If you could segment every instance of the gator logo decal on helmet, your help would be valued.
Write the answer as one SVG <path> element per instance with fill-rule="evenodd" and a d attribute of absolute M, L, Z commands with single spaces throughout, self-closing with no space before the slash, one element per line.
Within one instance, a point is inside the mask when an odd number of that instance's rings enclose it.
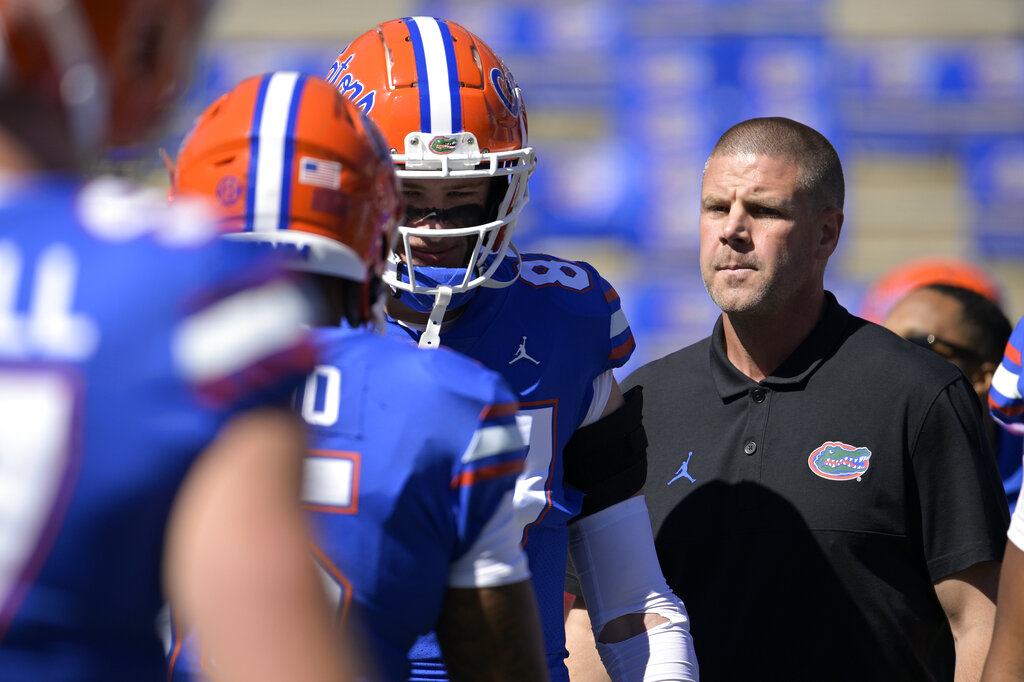
<path fill-rule="evenodd" d="M 444 155 L 452 153 L 457 148 L 457 140 L 455 137 L 447 136 L 436 136 L 431 139 L 428 145 L 429 149 L 434 153 Z"/>
<path fill-rule="evenodd" d="M 857 447 L 836 441 L 827 441 L 817 448 L 809 455 L 808 464 L 812 472 L 823 478 L 831 480 L 843 480 L 858 479 L 868 470 L 870 463 L 871 451 L 865 447 Z"/>

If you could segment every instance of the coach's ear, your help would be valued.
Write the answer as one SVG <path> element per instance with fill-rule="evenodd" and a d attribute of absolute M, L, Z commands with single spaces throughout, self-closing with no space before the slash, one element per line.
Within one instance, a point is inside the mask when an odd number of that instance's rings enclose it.
<path fill-rule="evenodd" d="M 818 228 L 818 247 L 816 255 L 818 259 L 827 260 L 834 252 L 837 247 L 844 220 L 844 214 L 842 209 L 826 208 L 821 209 L 817 220 Z"/>

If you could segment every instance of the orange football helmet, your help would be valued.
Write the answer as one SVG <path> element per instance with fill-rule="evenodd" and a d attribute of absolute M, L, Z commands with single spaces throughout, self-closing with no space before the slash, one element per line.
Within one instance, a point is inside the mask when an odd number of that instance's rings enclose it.
<path fill-rule="evenodd" d="M 293 269 L 364 283 L 356 314 L 346 314 L 354 325 L 372 320 L 386 255 L 390 252 L 402 209 L 402 198 L 396 176 L 380 132 L 356 107 L 322 79 L 293 72 L 275 72 L 246 79 L 203 111 L 184 141 L 172 174 L 172 196 L 196 193 L 212 197 L 220 210 L 226 239 L 271 245 Z"/>
<path fill-rule="evenodd" d="M 998 306 L 1002 305 L 1000 284 L 986 271 L 974 263 L 951 257 L 924 257 L 910 260 L 894 267 L 875 280 L 866 290 L 858 311 L 859 316 L 879 324 L 885 319 L 892 306 L 914 289 L 932 284 L 945 284 L 961 287 L 978 293 L 990 300 Z"/>
<path fill-rule="evenodd" d="M 90 154 L 107 145 L 129 145 L 141 141 L 162 119 L 184 87 L 195 51 L 195 43 L 213 0 L 0 0 L 0 92 L 33 97 L 62 110 L 74 143 L 83 154 Z"/>
<path fill-rule="evenodd" d="M 527 119 L 520 88 L 502 60 L 481 39 L 454 22 L 425 17 L 412 17 L 385 22 L 356 38 L 336 59 L 326 78 L 380 127 L 401 179 L 491 178 L 492 215 L 487 223 L 440 231 L 446 239 L 476 239 L 468 263 L 462 268 L 414 268 L 409 236 L 439 238 L 439 231 L 402 225 L 399 230 L 404 259 L 394 255 L 384 280 L 399 291 L 413 295 L 403 300 L 422 310 L 424 301 L 433 300 L 434 313 L 450 299 L 479 286 L 505 286 L 515 279 L 498 282 L 492 279 L 508 250 L 517 217 L 529 199 L 528 178 L 536 166 L 535 155 L 527 140 Z M 419 305 L 412 304 L 418 295 L 424 296 Z"/>

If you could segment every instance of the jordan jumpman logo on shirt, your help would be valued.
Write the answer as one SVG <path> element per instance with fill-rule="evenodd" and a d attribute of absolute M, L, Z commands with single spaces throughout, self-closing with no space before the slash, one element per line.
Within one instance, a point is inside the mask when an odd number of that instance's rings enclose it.
<path fill-rule="evenodd" d="M 512 360 L 508 361 L 510 365 L 519 360 L 526 359 L 536 365 L 540 365 L 539 361 L 533 358 L 527 353 L 525 345 L 526 343 L 527 337 L 523 336 L 516 353 Z"/>
<path fill-rule="evenodd" d="M 688 473 L 688 464 L 694 452 L 690 451 L 687 460 L 683 462 L 683 463 L 676 472 L 676 475 L 665 485 L 670 485 L 679 478 L 683 477 L 687 478 L 690 482 L 695 483 L 695 479 Z"/>

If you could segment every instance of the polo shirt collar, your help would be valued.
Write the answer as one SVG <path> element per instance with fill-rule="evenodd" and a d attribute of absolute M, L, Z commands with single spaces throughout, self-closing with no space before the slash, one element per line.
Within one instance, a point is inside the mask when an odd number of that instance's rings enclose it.
<path fill-rule="evenodd" d="M 852 317 L 838 302 L 831 292 L 825 291 L 824 313 L 810 333 L 791 354 L 772 374 L 760 382 L 755 382 L 737 369 L 728 359 L 724 347 L 724 328 L 721 314 L 716 322 L 712 335 L 710 347 L 711 374 L 721 399 L 728 400 L 746 392 L 756 385 L 779 388 L 790 386 L 796 387 L 805 382 L 848 334 L 847 323 Z"/>

